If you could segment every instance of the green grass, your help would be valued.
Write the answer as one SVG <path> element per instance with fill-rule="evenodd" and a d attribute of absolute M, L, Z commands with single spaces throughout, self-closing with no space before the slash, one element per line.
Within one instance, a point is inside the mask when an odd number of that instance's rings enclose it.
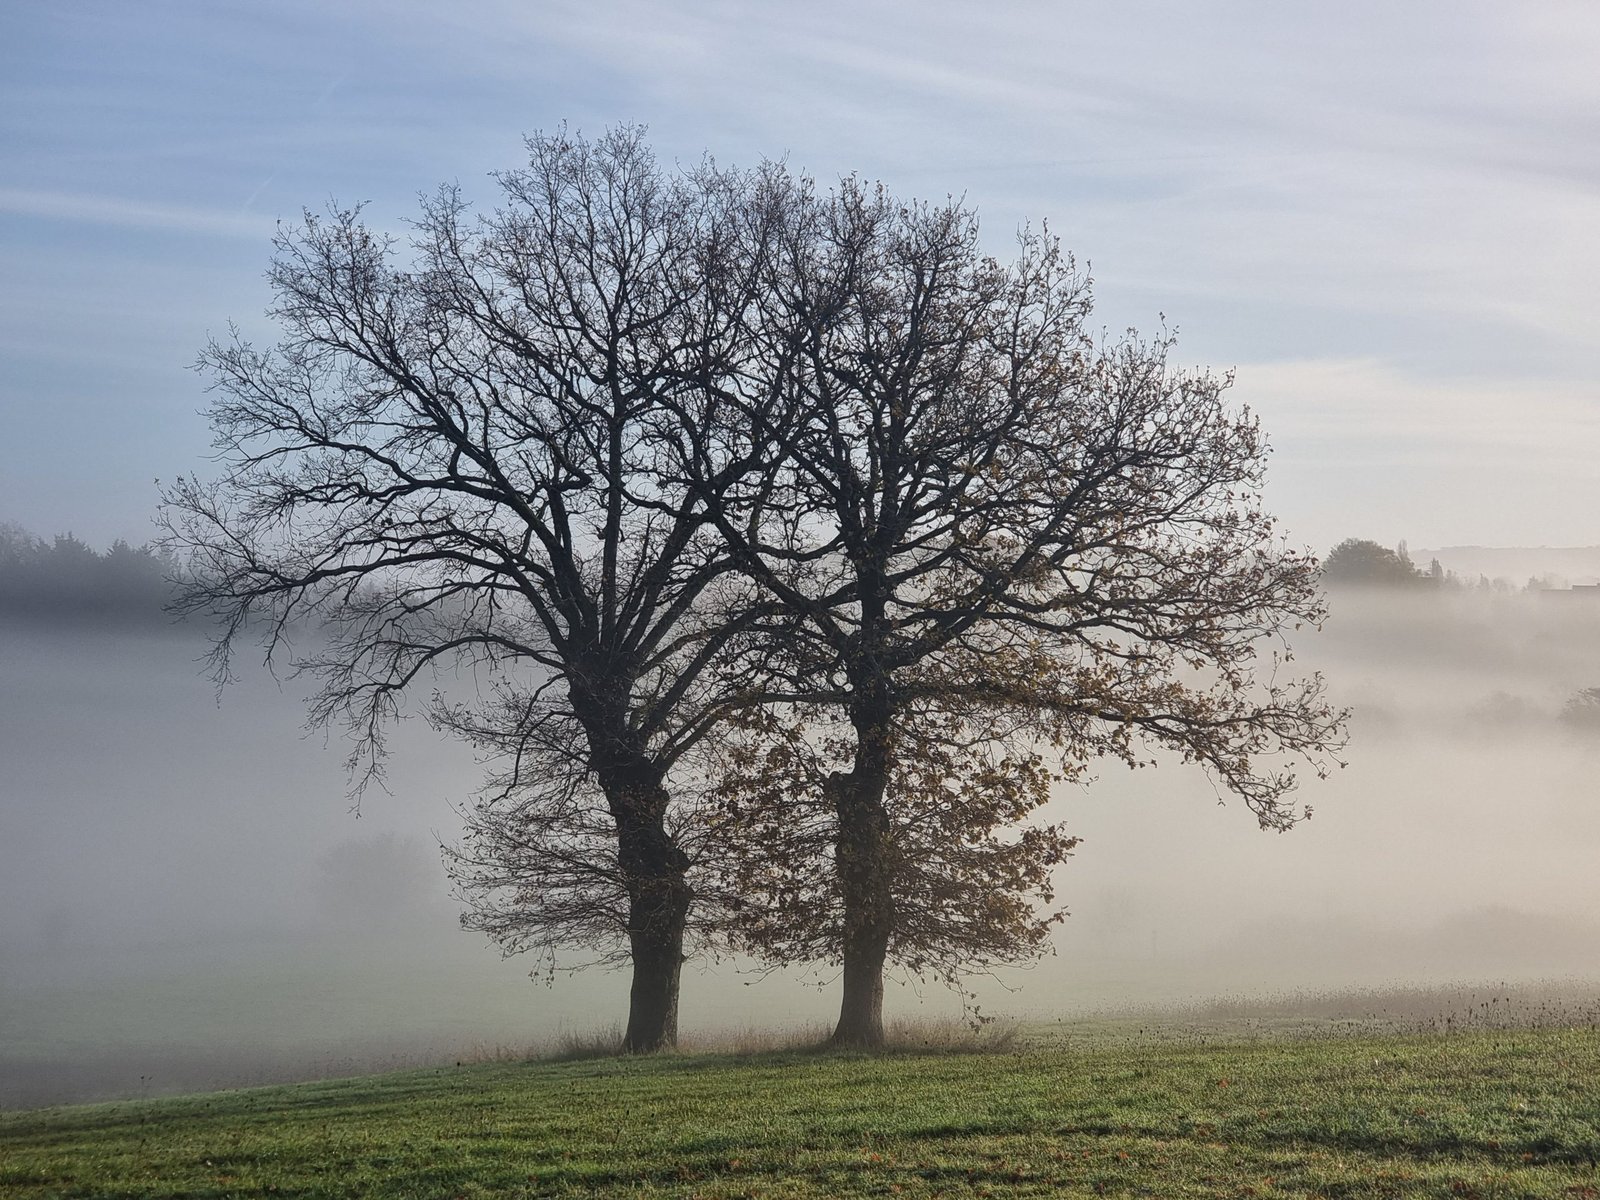
<path fill-rule="evenodd" d="M 1600 1034 L 1587 1029 L 1492 1029 L 1465 1034 L 1196 1042 L 1147 1037 L 1075 1039 L 1060 1034 L 1046 1047 L 999 1054 L 901 1053 L 877 1057 L 791 1052 L 483 1065 L 175 1099 L 0 1114 L 0 1194 L 7 1197 L 456 1196 L 800 1197 L 805 1196 L 1387 1196 L 1600 1198 Z"/>

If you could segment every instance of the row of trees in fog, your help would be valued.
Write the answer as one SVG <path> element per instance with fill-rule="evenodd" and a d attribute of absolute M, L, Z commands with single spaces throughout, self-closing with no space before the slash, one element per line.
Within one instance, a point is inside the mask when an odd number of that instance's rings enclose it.
<path fill-rule="evenodd" d="M 1467 578 L 1443 567 L 1437 558 L 1432 558 L 1426 568 L 1419 567 L 1412 559 L 1403 540 L 1394 550 L 1369 539 L 1348 538 L 1332 548 L 1322 564 L 1322 576 L 1331 588 L 1352 587 L 1406 591 L 1471 589 L 1504 593 L 1518 590 L 1517 585 L 1503 577 L 1490 578 L 1481 572 L 1474 578 Z M 1562 589 L 1565 585 L 1547 575 L 1530 577 L 1521 590 L 1533 592 Z"/>
<path fill-rule="evenodd" d="M 1161 747 L 1207 769 L 1269 829 L 1295 823 L 1293 760 L 1324 770 L 1343 735 L 1320 681 L 1276 669 L 1284 635 L 1323 618 L 1315 560 L 1284 545 L 1258 500 L 1266 446 L 1254 418 L 1225 402 L 1226 379 L 1173 366 L 1169 338 L 1102 340 L 1090 334 L 1091 282 L 1045 231 L 1023 230 L 1009 262 L 982 252 L 976 216 L 960 203 L 911 203 L 849 177 L 826 192 L 786 167 L 660 169 L 636 129 L 590 141 L 560 133 L 530 138 L 528 165 L 499 174 L 500 207 L 476 215 L 454 187 L 428 198 L 403 242 L 336 208 L 281 233 L 269 276 L 282 340 L 269 350 L 234 339 L 207 348 L 220 476 L 178 479 L 164 494 L 164 523 L 188 574 L 180 608 L 220 620 L 212 665 L 224 677 L 239 640 L 257 637 L 319 682 L 312 716 L 352 731 L 357 784 L 382 771 L 384 729 L 414 695 L 437 726 L 483 750 L 490 772 L 452 863 L 473 927 L 547 962 L 626 961 L 633 973 L 625 1048 L 649 1051 L 675 1039 L 680 964 L 698 950 L 747 952 L 773 963 L 831 963 L 842 971 L 839 1043 L 880 1043 L 884 971 L 893 966 L 946 979 L 1039 954 L 1061 912 L 1052 880 L 1075 838 L 1041 815 L 1054 782 L 1079 777 L 1097 758 L 1142 765 Z M 282 636 L 303 617 L 324 626 L 312 650 Z"/>
<path fill-rule="evenodd" d="M 161 608 L 168 598 L 172 561 L 153 545 L 134 546 L 121 539 L 101 553 L 69 533 L 44 540 L 11 523 L 0 523 L 0 614 L 58 619 L 78 617 L 129 622 L 168 621 Z"/>

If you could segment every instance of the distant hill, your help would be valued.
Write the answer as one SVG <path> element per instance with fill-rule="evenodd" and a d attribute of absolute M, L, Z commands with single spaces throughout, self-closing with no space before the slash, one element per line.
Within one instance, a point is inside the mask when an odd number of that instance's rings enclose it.
<path fill-rule="evenodd" d="M 1600 545 L 1579 547 L 1506 547 L 1454 546 L 1437 549 L 1414 549 L 1410 552 L 1412 560 L 1425 570 L 1431 560 L 1437 558 L 1443 568 L 1471 581 L 1481 574 L 1491 579 L 1505 578 L 1519 585 L 1525 584 L 1532 577 L 1554 577 L 1556 584 L 1591 583 L 1600 582 Z"/>

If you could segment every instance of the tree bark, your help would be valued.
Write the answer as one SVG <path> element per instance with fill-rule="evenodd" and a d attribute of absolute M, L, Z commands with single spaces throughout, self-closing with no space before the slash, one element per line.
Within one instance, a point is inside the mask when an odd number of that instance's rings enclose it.
<path fill-rule="evenodd" d="M 598 774 L 617 825 L 620 865 L 628 883 L 628 930 L 632 968 L 628 1024 L 622 1047 L 624 1053 L 652 1053 L 676 1045 L 679 991 L 686 924 L 693 897 L 686 875 L 690 860 L 665 827 L 668 795 L 660 769 L 643 756 L 632 756 L 629 761 L 610 765 Z"/>
<path fill-rule="evenodd" d="M 887 937 L 850 939 L 845 946 L 843 958 L 843 988 L 839 1020 L 831 1039 L 831 1044 L 844 1047 L 879 1048 L 886 1043 L 882 1012 L 884 993 L 884 969 L 887 951 Z"/>
<path fill-rule="evenodd" d="M 680 870 L 652 883 L 630 899 L 630 939 L 632 970 L 628 1024 L 622 1048 L 625 1053 L 650 1053 L 674 1047 L 678 1033 L 678 1003 L 686 919 L 690 903 L 689 891 Z"/>
<path fill-rule="evenodd" d="M 869 1048 L 881 1047 L 885 1040 L 882 1015 L 885 964 L 894 922 L 894 902 L 888 816 L 884 801 L 887 779 L 887 739 L 880 730 L 859 741 L 855 769 L 848 773 L 834 773 L 828 781 L 838 821 L 836 863 L 843 908 L 844 934 L 842 947 L 843 991 L 839 1021 L 831 1039 L 833 1045 Z"/>

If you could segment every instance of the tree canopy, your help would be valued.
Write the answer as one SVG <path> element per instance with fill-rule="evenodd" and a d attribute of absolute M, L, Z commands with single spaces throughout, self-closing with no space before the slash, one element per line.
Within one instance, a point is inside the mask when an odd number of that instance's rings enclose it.
<path fill-rule="evenodd" d="M 1323 577 L 1330 586 L 1373 587 L 1414 587 L 1420 583 L 1435 581 L 1435 576 L 1420 573 L 1407 555 L 1369 540 L 1351 538 L 1341 542 L 1331 550 L 1322 565 Z"/>

